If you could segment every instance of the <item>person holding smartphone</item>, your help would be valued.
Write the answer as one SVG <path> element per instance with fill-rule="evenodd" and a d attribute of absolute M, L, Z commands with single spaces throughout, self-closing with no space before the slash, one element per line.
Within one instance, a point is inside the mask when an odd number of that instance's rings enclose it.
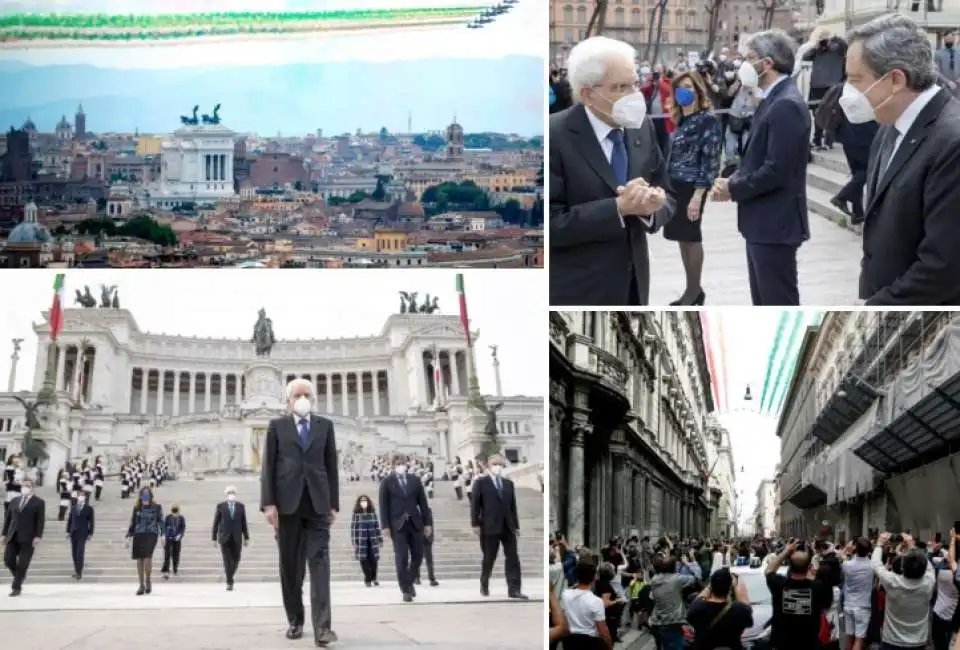
<path fill-rule="evenodd" d="M 694 630 L 695 636 L 693 650 L 713 650 L 719 648 L 742 650 L 741 639 L 743 632 L 754 625 L 748 592 L 729 568 L 723 567 L 710 576 L 708 587 L 703 590 L 687 611 L 687 621 Z"/>

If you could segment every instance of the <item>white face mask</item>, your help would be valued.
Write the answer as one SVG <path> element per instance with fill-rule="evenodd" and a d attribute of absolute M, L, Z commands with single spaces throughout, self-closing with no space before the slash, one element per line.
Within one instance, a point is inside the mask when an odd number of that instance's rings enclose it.
<path fill-rule="evenodd" d="M 501 474 L 503 467 L 500 465 L 491 465 L 489 468 L 490 473 L 495 476 L 499 476 Z"/>
<path fill-rule="evenodd" d="M 727 55 L 725 54 L 721 54 L 719 55 L 719 59 L 721 62 L 725 62 L 727 59 Z"/>
<path fill-rule="evenodd" d="M 227 497 L 227 501 L 231 502 L 235 502 L 236 498 L 236 495 L 234 494 L 228 494 Z"/>
<path fill-rule="evenodd" d="M 743 62 L 739 59 L 734 59 L 734 61 L 733 62 L 736 67 L 739 67 L 742 63 Z"/>
<path fill-rule="evenodd" d="M 876 109 L 886 103 L 893 94 L 875 107 L 870 102 L 866 94 L 885 77 L 881 77 L 868 87 L 866 91 L 861 92 L 848 82 L 844 86 L 842 95 L 838 103 L 849 121 L 854 124 L 863 124 L 876 120 Z"/>
<path fill-rule="evenodd" d="M 406 474 L 407 470 L 407 466 L 402 464 L 400 465 L 396 465 L 394 469 L 397 474 L 402 476 Z"/>
<path fill-rule="evenodd" d="M 32 488 L 27 486 L 21 486 L 21 495 L 25 496 L 29 496 L 32 492 Z"/>
<path fill-rule="evenodd" d="M 651 74 L 651 69 L 648 67 L 642 67 L 640 71 L 642 75 L 643 75 L 647 76 Z"/>
<path fill-rule="evenodd" d="M 365 500 L 361 500 L 363 501 L 360 501 L 360 507 L 364 509 L 365 509 L 369 506 L 369 502 Z"/>
<path fill-rule="evenodd" d="M 642 125 L 647 113 L 646 98 L 641 92 L 633 92 L 618 99 L 613 105 L 611 117 L 618 125 L 624 128 L 640 128 Z"/>
<path fill-rule="evenodd" d="M 80 495 L 77 499 L 78 504 L 82 505 L 85 503 L 86 499 L 85 497 L 81 496 Z"/>
<path fill-rule="evenodd" d="M 743 85 L 748 88 L 757 88 L 759 85 L 759 75 L 754 65 L 749 62 L 744 61 L 741 65 L 739 71 L 739 78 Z"/>
<path fill-rule="evenodd" d="M 309 398 L 301 396 L 294 401 L 293 409 L 296 414 L 302 417 L 306 416 L 310 412 L 312 404 Z"/>
<path fill-rule="evenodd" d="M 734 71 L 728 71 L 724 73 L 724 76 L 727 81 L 729 81 L 733 80 L 736 74 Z"/>

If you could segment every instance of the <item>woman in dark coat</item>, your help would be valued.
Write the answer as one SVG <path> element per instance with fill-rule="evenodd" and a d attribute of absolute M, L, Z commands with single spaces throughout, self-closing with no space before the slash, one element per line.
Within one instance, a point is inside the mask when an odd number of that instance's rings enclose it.
<path fill-rule="evenodd" d="M 353 511 L 351 523 L 351 537 L 353 544 L 356 558 L 360 563 L 363 573 L 366 587 L 378 586 L 377 572 L 380 550 L 383 541 L 377 516 L 371 501 L 367 495 L 361 495 L 357 500 Z"/>
<path fill-rule="evenodd" d="M 154 502 L 153 491 L 145 486 L 139 493 L 137 502 L 134 507 L 127 533 L 127 544 L 132 546 L 132 558 L 136 560 L 139 583 L 137 595 L 150 594 L 152 590 L 151 579 L 153 556 L 159 537 L 164 533 L 164 516 L 162 506 Z"/>

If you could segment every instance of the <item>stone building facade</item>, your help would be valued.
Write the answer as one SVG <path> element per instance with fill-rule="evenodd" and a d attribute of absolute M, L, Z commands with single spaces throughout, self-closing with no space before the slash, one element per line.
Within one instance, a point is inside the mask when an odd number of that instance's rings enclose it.
<path fill-rule="evenodd" d="M 949 312 L 828 312 L 819 327 L 809 328 L 800 351 L 798 365 L 777 429 L 781 442 L 780 470 L 777 477 L 780 506 L 779 530 L 783 535 L 808 536 L 825 532 L 848 539 L 877 529 L 895 532 L 909 530 L 927 540 L 937 532 L 945 534 L 956 518 L 955 505 L 960 496 L 960 469 L 955 469 L 955 447 L 960 425 L 960 315 Z"/>
<path fill-rule="evenodd" d="M 550 316 L 550 529 L 564 532 L 572 544 L 600 545 L 613 535 L 697 535 L 709 533 L 712 511 L 719 505 L 719 491 L 708 488 L 707 416 L 713 409 L 711 381 L 705 356 L 701 324 L 697 313 L 657 312 L 552 312 Z"/>

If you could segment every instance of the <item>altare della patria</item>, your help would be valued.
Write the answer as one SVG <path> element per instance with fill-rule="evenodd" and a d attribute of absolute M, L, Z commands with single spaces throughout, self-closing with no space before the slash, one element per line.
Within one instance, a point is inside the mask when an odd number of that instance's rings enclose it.
<path fill-rule="evenodd" d="M 431 458 L 439 473 L 458 456 L 464 460 L 500 450 L 512 464 L 540 466 L 544 453 L 543 397 L 500 395 L 500 362 L 494 344 L 480 362 L 494 364 L 496 393 L 483 395 L 475 374 L 477 331 L 467 339 L 458 316 L 441 314 L 436 298 L 402 291 L 398 310 L 384 321 L 379 334 L 339 339 L 278 340 L 266 309 L 251 314 L 251 337 L 243 340 L 155 334 L 140 330 L 134 313 L 122 307 L 117 285 L 75 291 L 75 307 L 65 310 L 63 332 L 51 343 L 48 312 L 32 326 L 38 343 L 31 391 L 14 392 L 23 339 L 14 339 L 7 392 L 0 392 L 0 460 L 23 450 L 25 438 L 43 441 L 48 458 L 39 465 L 49 472 L 61 468 L 69 458 L 101 456 L 112 473 L 123 459 L 138 453 L 148 458 L 167 457 L 172 471 L 182 474 L 259 471 L 261 447 L 269 420 L 285 412 L 283 390 L 294 377 L 308 378 L 316 388 L 316 412 L 334 421 L 343 470 L 365 475 L 373 457 L 397 451 Z"/>

